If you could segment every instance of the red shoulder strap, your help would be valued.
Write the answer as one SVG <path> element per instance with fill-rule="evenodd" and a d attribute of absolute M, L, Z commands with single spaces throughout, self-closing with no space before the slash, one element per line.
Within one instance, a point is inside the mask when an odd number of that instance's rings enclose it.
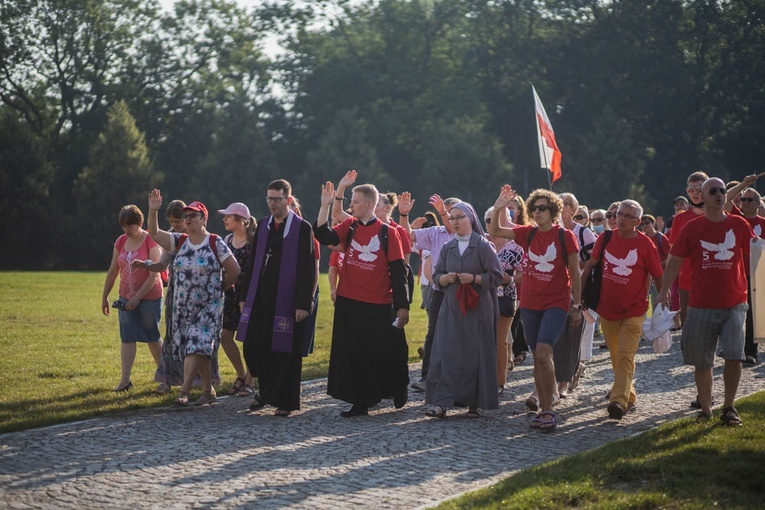
<path fill-rule="evenodd" d="M 119 252 L 122 252 L 127 239 L 127 235 L 123 233 L 118 239 L 115 244 L 115 246 Z"/>
<path fill-rule="evenodd" d="M 218 254 L 217 249 L 216 243 L 219 236 L 217 234 L 211 233 L 210 232 L 209 241 L 209 245 L 219 264 L 222 268 L 222 264 Z"/>
<path fill-rule="evenodd" d="M 181 235 L 177 244 L 176 248 L 176 252 L 178 252 L 183 244 L 185 242 L 188 237 L 188 235 L 186 234 L 181 234 Z"/>

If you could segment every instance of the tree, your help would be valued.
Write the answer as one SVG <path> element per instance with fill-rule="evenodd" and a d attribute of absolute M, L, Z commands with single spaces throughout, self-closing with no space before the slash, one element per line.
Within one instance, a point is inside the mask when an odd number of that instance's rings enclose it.
<path fill-rule="evenodd" d="M 20 269 L 49 267 L 56 262 L 50 249 L 54 236 L 49 221 L 55 208 L 50 195 L 50 184 L 53 173 L 53 166 L 45 156 L 45 145 L 26 121 L 19 119 L 17 113 L 5 107 L 0 107 L 0 236 L 4 243 L 1 269 Z"/>
<path fill-rule="evenodd" d="M 146 214 L 146 203 L 149 190 L 159 186 L 163 178 L 161 173 L 155 172 L 146 147 L 144 135 L 138 130 L 125 102 L 119 101 L 108 109 L 106 126 L 91 150 L 89 166 L 83 169 L 76 179 L 73 192 L 77 205 L 76 212 L 77 224 L 82 227 L 76 230 L 83 235 L 73 234 L 81 257 L 78 262 L 89 267 L 103 267 L 108 260 L 112 244 L 119 231 L 116 214 L 123 205 L 136 204 Z"/>

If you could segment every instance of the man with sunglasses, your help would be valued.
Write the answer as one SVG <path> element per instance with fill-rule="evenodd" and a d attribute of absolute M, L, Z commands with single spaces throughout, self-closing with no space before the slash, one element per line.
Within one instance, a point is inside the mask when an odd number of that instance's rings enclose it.
<path fill-rule="evenodd" d="M 743 217 L 751 226 L 755 235 L 765 239 L 765 218 L 758 216 L 758 208 L 761 201 L 761 195 L 757 190 L 748 186 L 754 185 L 758 177 L 757 175 L 750 175 L 745 177 L 741 183 L 734 181 L 728 183 L 727 201 L 724 207 L 725 211 Z M 744 366 L 751 367 L 757 364 L 758 359 L 758 346 L 754 341 L 754 329 L 751 293 L 748 297 L 749 309 L 747 313 L 745 333 Z M 750 279 L 749 260 L 745 259 L 748 283 Z M 737 204 L 734 196 L 738 200 Z"/>
<path fill-rule="evenodd" d="M 713 177 L 704 182 L 701 196 L 705 206 L 704 215 L 687 223 L 680 232 L 672 247 L 659 297 L 666 304 L 669 286 L 685 260 L 690 263 L 692 274 L 687 316 L 681 340 L 684 363 L 695 366 L 695 381 L 701 410 L 696 421 L 705 422 L 712 418 L 712 402 L 713 370 L 715 351 L 719 339 L 724 360 L 724 405 L 721 419 L 728 426 L 740 425 L 741 421 L 734 406 L 744 353 L 744 327 L 748 305 L 745 260 L 749 255 L 749 241 L 755 237 L 751 227 L 743 218 L 725 212 L 726 190 L 723 181 Z"/>
<path fill-rule="evenodd" d="M 687 179 L 687 186 L 686 191 L 690 200 L 691 207 L 686 211 L 675 216 L 673 222 L 669 235 L 670 244 L 675 244 L 684 226 L 689 222 L 704 214 L 704 203 L 702 199 L 702 186 L 709 178 L 706 173 L 700 171 L 692 173 Z M 691 267 L 690 263 L 687 259 L 683 264 L 679 272 L 678 285 L 679 304 L 681 323 L 685 322 L 691 283 Z"/>
<path fill-rule="evenodd" d="M 602 235 L 596 243 L 593 252 L 582 273 L 582 284 L 587 281 L 590 271 L 602 260 L 601 291 L 597 309 L 601 319 L 601 324 L 610 354 L 614 375 L 614 381 L 610 393 L 607 410 L 610 417 L 618 420 L 634 407 L 637 397 L 634 386 L 635 358 L 642 333 L 642 326 L 648 306 L 648 288 L 651 277 L 661 285 L 662 268 L 657 251 L 651 240 L 636 229 L 643 215 L 643 207 L 635 200 L 623 200 L 617 208 L 617 228 L 608 239 Z"/>

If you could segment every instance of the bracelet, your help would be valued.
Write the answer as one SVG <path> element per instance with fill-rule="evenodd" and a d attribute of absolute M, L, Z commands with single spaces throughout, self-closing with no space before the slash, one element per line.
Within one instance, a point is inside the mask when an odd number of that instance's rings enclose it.
<path fill-rule="evenodd" d="M 335 196 L 335 200 L 341 201 L 345 200 L 345 199 L 344 195 L 343 197 L 339 197 Z"/>
<path fill-rule="evenodd" d="M 408 217 L 408 213 L 406 214 L 399 213 L 399 216 L 402 217 Z"/>

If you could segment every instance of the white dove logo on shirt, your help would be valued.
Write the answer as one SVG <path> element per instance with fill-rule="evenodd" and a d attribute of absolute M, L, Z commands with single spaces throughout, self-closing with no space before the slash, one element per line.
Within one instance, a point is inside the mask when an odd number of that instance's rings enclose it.
<path fill-rule="evenodd" d="M 631 274 L 632 272 L 631 266 L 634 266 L 638 260 L 637 249 L 633 249 L 628 252 L 626 257 L 622 259 L 615 256 L 606 250 L 604 252 L 606 260 L 612 265 L 612 272 L 618 275 L 627 276 Z"/>
<path fill-rule="evenodd" d="M 353 240 L 351 242 L 352 247 L 359 252 L 359 259 L 365 262 L 371 262 L 377 259 L 377 255 L 376 253 L 380 248 L 380 243 L 379 236 L 375 234 L 370 240 L 369 244 L 365 246 L 360 245 L 357 241 Z"/>
<path fill-rule="evenodd" d="M 557 250 L 554 241 L 548 247 L 544 255 L 537 255 L 529 249 L 528 254 L 529 259 L 537 263 L 535 269 L 541 272 L 547 273 L 552 271 L 555 267 L 550 262 L 554 260 L 557 256 Z"/>
<path fill-rule="evenodd" d="M 716 252 L 714 256 L 715 260 L 730 260 L 733 256 L 732 248 L 734 248 L 736 244 L 736 239 L 732 228 L 725 233 L 725 239 L 723 243 L 712 243 L 700 240 L 701 245 L 703 249 L 713 252 Z"/>
<path fill-rule="evenodd" d="M 757 237 L 762 237 L 762 229 L 760 224 L 759 224 L 754 227 L 753 232 Z"/>

